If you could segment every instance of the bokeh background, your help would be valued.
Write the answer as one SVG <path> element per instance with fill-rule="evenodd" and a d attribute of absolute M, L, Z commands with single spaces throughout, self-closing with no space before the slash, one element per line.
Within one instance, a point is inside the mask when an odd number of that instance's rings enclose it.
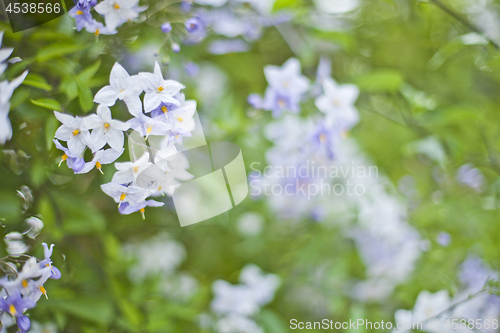
<path fill-rule="evenodd" d="M 290 319 L 304 321 L 364 319 L 394 322 L 397 309 L 415 309 L 420 293 L 445 291 L 449 306 L 483 289 L 487 279 L 495 279 L 500 268 L 499 179 L 500 165 L 499 96 L 500 80 L 500 2 L 493 0 L 453 0 L 431 1 L 403 0 L 271 0 L 270 13 L 288 16 L 279 24 L 264 27 L 257 39 L 238 38 L 246 44 L 244 53 L 215 50 L 212 42 L 232 37 L 208 30 L 207 37 L 196 43 L 180 43 L 185 37 L 184 20 L 191 15 L 179 1 L 140 1 L 149 7 L 137 22 L 125 23 L 114 36 L 99 35 L 73 29 L 76 23 L 68 14 L 43 25 L 13 35 L 5 22 L 3 46 L 12 47 L 22 61 L 9 66 L 4 76 L 10 80 L 26 69 L 31 73 L 11 98 L 12 139 L 0 148 L 0 213 L 3 236 L 13 231 L 27 231 L 25 219 L 37 215 L 45 226 L 35 239 L 25 238 L 30 254 L 42 257 L 41 242 L 55 243 L 53 262 L 62 272 L 62 279 L 46 284 L 49 297 L 29 312 L 31 320 L 48 324 L 45 330 L 62 332 L 290 332 Z M 153 70 L 155 60 L 161 63 L 165 76 L 183 82 L 187 98 L 198 101 L 198 113 L 207 141 L 228 141 L 240 145 L 249 175 L 254 161 L 264 168 L 278 145 L 264 133 L 271 122 L 296 141 L 309 139 L 271 116 L 271 112 L 253 109 L 246 100 L 250 93 L 263 93 L 267 85 L 263 70 L 266 65 L 281 65 L 292 56 L 300 60 L 303 74 L 314 82 L 320 57 L 331 60 L 333 78 L 340 83 L 355 84 L 361 91 L 355 105 L 361 118 L 340 143 L 357 162 L 378 167 L 378 178 L 365 183 L 368 191 L 378 198 L 326 196 L 307 199 L 271 196 L 252 196 L 225 214 L 181 229 L 171 199 L 165 198 L 165 207 L 147 209 L 145 221 L 140 214 L 120 215 L 115 204 L 99 187 L 112 179 L 114 165 L 78 176 L 65 166 L 57 167 L 61 156 L 51 141 L 59 124 L 51 111 L 58 110 L 81 116 L 94 111 L 93 95 L 109 82 L 110 69 L 118 61 L 132 74 Z M 237 286 L 241 270 L 250 263 L 279 278 L 279 284 L 263 292 L 271 299 L 245 318 L 249 321 L 236 328 L 221 321 L 228 316 L 216 312 L 214 300 L 223 293 L 214 286 L 219 279 Z M 488 296 L 481 304 L 463 308 L 456 318 L 498 318 L 500 311 L 497 300 Z M 304 122 L 318 112 L 312 98 L 302 103 L 300 117 Z M 245 295 L 229 289 L 226 304 L 245 304 Z M 123 104 L 112 108 L 114 117 L 125 120 L 129 117 Z M 172 22 L 173 31 L 166 35 L 159 27 L 167 21 Z M 215 8 L 194 3 L 192 10 Z M 173 40 L 181 46 L 179 54 L 172 51 Z M 378 232 L 390 220 L 386 236 Z M 1 256 L 8 255 L 6 244 L 1 243 Z M 245 15 L 235 18 L 246 23 Z M 236 10 L 227 3 L 223 9 Z"/>

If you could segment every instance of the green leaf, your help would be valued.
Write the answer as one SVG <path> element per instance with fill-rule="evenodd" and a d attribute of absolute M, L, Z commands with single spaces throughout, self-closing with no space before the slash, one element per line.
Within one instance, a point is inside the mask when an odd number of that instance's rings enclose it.
<path fill-rule="evenodd" d="M 16 196 L 15 191 L 6 191 L 4 192 L 0 192 L 0 219 L 6 219 L 2 223 L 10 224 L 15 222 L 20 217 L 22 209 L 21 208 L 21 200 Z"/>
<path fill-rule="evenodd" d="M 354 79 L 354 83 L 362 90 L 370 92 L 395 92 L 399 90 L 404 81 L 402 74 L 399 71 L 390 69 L 380 69 L 364 75 L 358 77 Z"/>
<path fill-rule="evenodd" d="M 62 109 L 60 104 L 57 100 L 48 98 L 42 98 L 35 100 L 31 99 L 31 102 L 35 105 L 52 110 L 57 111 L 61 111 Z"/>
<path fill-rule="evenodd" d="M 59 124 L 58 120 L 54 117 L 49 117 L 46 123 L 45 128 L 45 137 L 47 146 L 47 150 L 48 150 L 52 147 L 53 143 L 54 136 Z"/>
<path fill-rule="evenodd" d="M 300 1 L 298 0 L 276 0 L 273 7 L 273 11 L 276 11 L 288 8 L 296 7 L 300 5 Z"/>
<path fill-rule="evenodd" d="M 79 98 L 80 105 L 83 111 L 86 112 L 90 111 L 93 107 L 93 95 L 91 90 L 88 86 L 88 85 L 84 83 L 77 79 L 78 90 Z"/>
<path fill-rule="evenodd" d="M 286 325 L 276 312 L 271 311 L 273 310 L 266 309 L 261 312 L 258 318 L 259 322 L 264 326 L 266 332 L 281 333 L 285 333 L 289 331 Z"/>
<path fill-rule="evenodd" d="M 86 202 L 76 197 L 65 195 L 57 195 L 56 197 L 58 204 L 63 210 L 63 219 L 64 223 L 63 228 L 67 234 L 89 234 L 103 232 L 105 229 L 106 221 L 103 215 L 95 208 Z"/>
<path fill-rule="evenodd" d="M 55 58 L 68 54 L 70 54 L 87 48 L 87 45 L 84 44 L 80 45 L 70 45 L 63 43 L 59 43 L 57 44 L 53 44 L 49 46 L 38 51 L 36 58 L 36 62 L 43 62 Z"/>
<path fill-rule="evenodd" d="M 113 307 L 109 300 L 103 297 L 90 297 L 81 295 L 83 296 L 76 299 L 68 300 L 59 299 L 55 300 L 51 300 L 51 306 L 64 311 L 79 318 L 100 324 L 108 324 L 113 318 Z"/>
<path fill-rule="evenodd" d="M 30 86 L 41 89 L 47 91 L 51 91 L 52 87 L 46 80 L 43 76 L 33 73 L 29 73 L 25 79 L 22 84 L 25 85 Z"/>
<path fill-rule="evenodd" d="M 88 84 L 90 81 L 94 76 L 98 70 L 101 64 L 101 60 L 100 59 L 97 61 L 92 65 L 83 70 L 82 72 L 77 75 L 77 79 L 84 83 Z"/>

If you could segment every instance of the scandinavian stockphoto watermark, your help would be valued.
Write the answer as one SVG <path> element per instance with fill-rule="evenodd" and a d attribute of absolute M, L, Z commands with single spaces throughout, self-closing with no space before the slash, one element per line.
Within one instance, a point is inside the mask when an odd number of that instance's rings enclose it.
<path fill-rule="evenodd" d="M 317 196 L 341 196 L 345 195 L 350 196 L 360 196 L 365 195 L 367 182 L 363 180 L 378 178 L 378 170 L 377 166 L 356 165 L 354 161 L 349 165 L 334 165 L 328 166 L 322 165 L 318 165 L 313 161 L 307 161 L 300 166 L 294 165 L 265 166 L 262 170 L 260 162 L 254 162 L 250 164 L 251 171 L 249 184 L 251 189 L 250 194 L 253 196 L 278 196 L 282 195 L 289 196 L 301 196 L 307 198 L 308 200 Z"/>

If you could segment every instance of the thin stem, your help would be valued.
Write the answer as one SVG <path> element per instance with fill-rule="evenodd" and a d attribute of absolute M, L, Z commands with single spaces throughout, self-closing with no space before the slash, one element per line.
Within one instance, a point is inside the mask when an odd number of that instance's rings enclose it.
<path fill-rule="evenodd" d="M 489 43 L 495 47 L 495 49 L 500 50 L 500 48 L 499 44 L 494 41 L 490 38 L 482 31 L 477 27 L 469 22 L 461 16 L 459 15 L 451 9 L 442 3 L 441 0 L 428 0 L 433 3 L 437 6 L 442 10 L 457 20 L 465 26 L 470 30 L 479 34 L 485 38 Z"/>

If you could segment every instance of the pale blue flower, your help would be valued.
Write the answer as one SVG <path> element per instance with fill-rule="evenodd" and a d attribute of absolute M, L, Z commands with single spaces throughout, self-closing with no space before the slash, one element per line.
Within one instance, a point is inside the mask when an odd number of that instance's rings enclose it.
<path fill-rule="evenodd" d="M 172 31 L 172 27 L 170 22 L 167 22 L 163 24 L 162 23 L 161 28 L 162 32 L 167 33 L 171 32 Z"/>

